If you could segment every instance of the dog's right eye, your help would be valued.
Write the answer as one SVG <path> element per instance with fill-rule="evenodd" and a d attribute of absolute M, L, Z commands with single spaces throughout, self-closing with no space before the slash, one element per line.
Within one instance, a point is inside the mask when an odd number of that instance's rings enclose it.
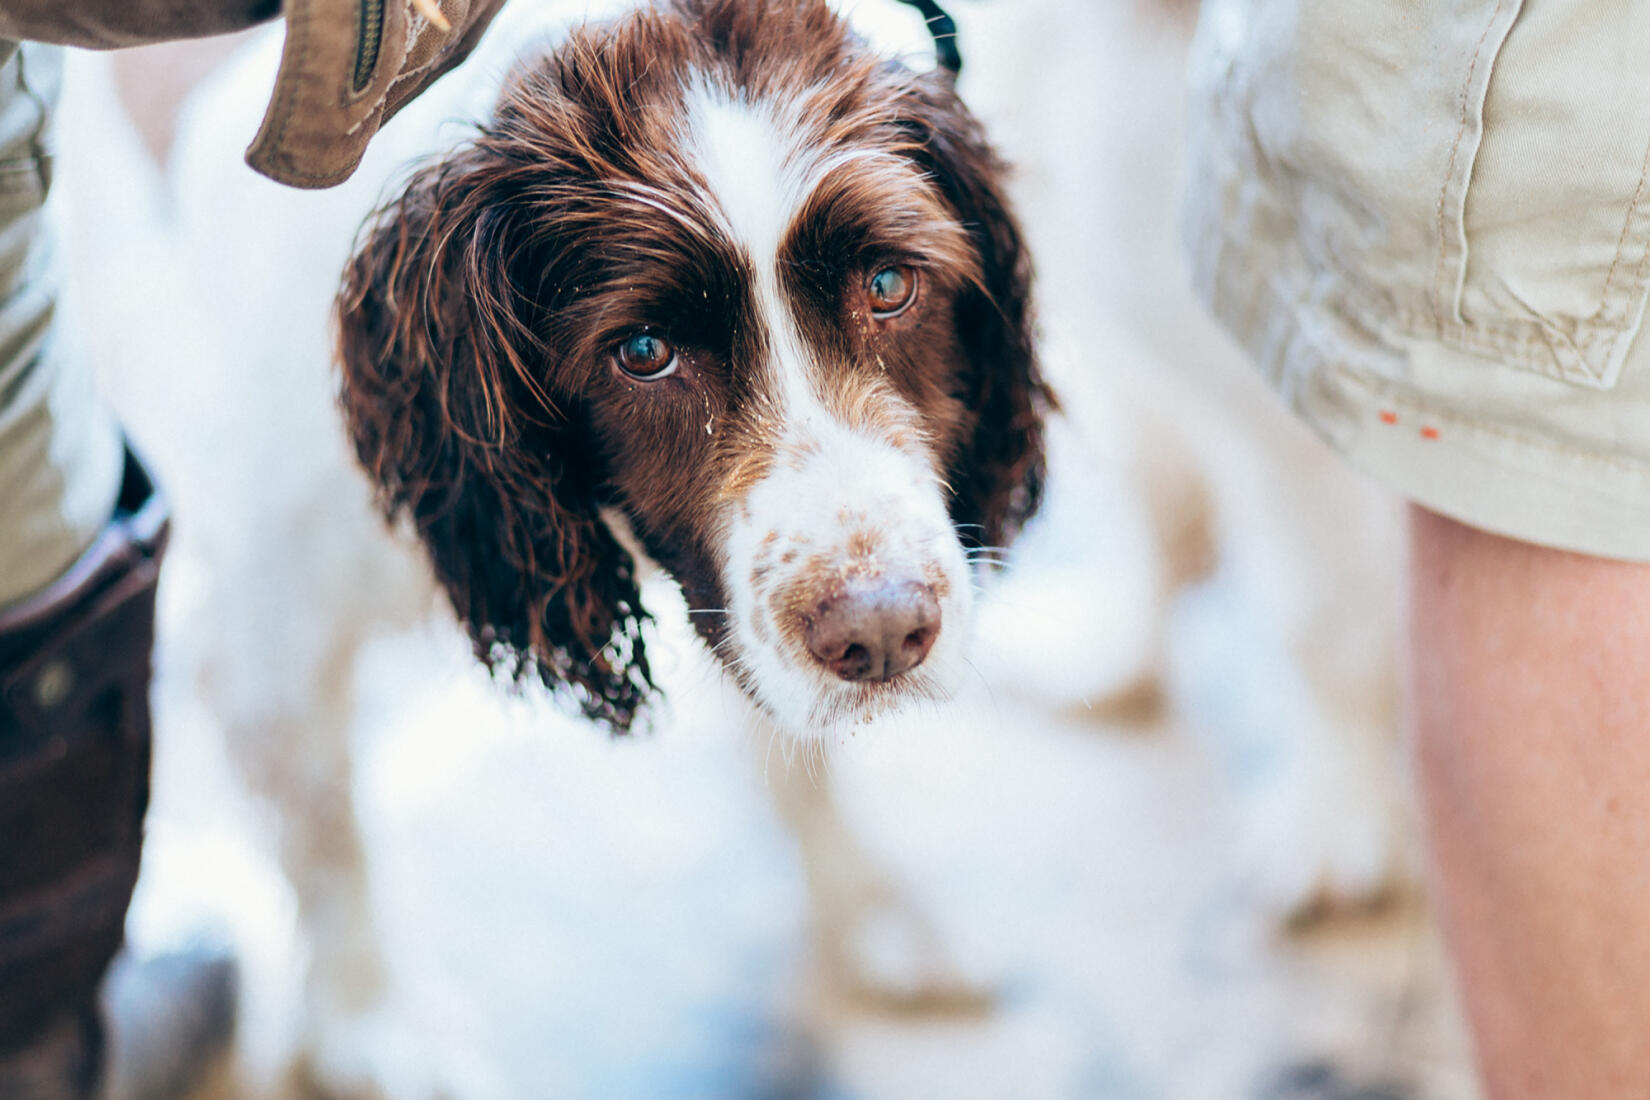
<path fill-rule="evenodd" d="M 626 374 L 638 380 L 649 381 L 661 379 L 675 372 L 677 364 L 676 351 L 670 343 L 657 335 L 649 333 L 638 333 L 629 337 L 618 345 L 615 354 L 620 369 Z"/>

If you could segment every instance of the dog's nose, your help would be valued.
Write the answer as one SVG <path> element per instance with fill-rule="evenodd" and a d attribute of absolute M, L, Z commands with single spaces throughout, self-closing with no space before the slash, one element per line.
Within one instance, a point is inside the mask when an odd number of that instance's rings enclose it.
<path fill-rule="evenodd" d="M 927 656 L 941 628 L 941 608 L 930 586 L 913 581 L 896 582 L 877 579 L 866 582 L 849 582 L 841 591 L 822 602 L 804 622 L 804 637 L 810 653 L 837 676 L 846 681 L 887 681 L 919 665 Z"/>

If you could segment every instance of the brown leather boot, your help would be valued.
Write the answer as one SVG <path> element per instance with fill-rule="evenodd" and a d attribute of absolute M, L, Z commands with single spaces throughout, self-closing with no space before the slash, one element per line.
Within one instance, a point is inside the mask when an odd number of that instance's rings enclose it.
<path fill-rule="evenodd" d="M 10 1100 L 79 1100 L 99 1094 L 104 1038 L 97 996 L 100 981 L 122 940 L 125 913 L 137 875 L 149 780 L 150 742 L 149 688 L 157 573 L 168 532 L 168 507 L 137 460 L 128 453 L 124 483 L 112 521 L 70 570 L 42 592 L 0 610 L 0 1095 Z"/>

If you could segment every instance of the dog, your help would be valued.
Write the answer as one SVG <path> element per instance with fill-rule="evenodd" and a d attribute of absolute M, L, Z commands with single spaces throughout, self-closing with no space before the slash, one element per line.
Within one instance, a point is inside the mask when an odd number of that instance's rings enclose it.
<path fill-rule="evenodd" d="M 509 81 L 491 118 L 465 147 L 424 167 L 378 217 L 346 272 L 338 307 L 342 410 L 385 513 L 415 529 L 482 662 L 570 695 L 589 717 L 625 731 L 651 693 L 634 549 L 659 563 L 680 585 L 699 632 L 751 700 L 792 736 L 819 739 L 912 700 L 944 698 L 958 677 L 969 636 L 973 553 L 1006 544 L 1037 507 L 1043 474 L 1042 422 L 1053 400 L 1038 370 L 1031 328 L 1029 261 L 1002 186 L 1003 168 L 942 71 L 917 72 L 872 54 L 822 0 L 685 0 L 584 29 Z"/>
<path fill-rule="evenodd" d="M 260 58 L 229 66 L 186 110 L 175 155 L 180 266 L 214 272 L 201 317 L 179 317 L 191 363 L 231 365 L 201 371 L 196 396 L 226 388 L 200 423 L 225 441 L 173 457 L 186 432 L 141 432 L 162 467 L 220 588 L 174 634 L 199 643 L 191 681 L 249 786 L 273 807 L 277 852 L 310 953 L 297 1013 L 301 1076 L 338 1096 L 438 1095 L 459 1075 L 405 1017 L 385 968 L 351 788 L 359 655 L 374 639 L 428 619 L 437 589 L 501 677 L 545 684 L 610 729 L 640 729 L 658 674 L 638 581 L 654 561 L 678 580 L 694 625 L 761 717 L 732 714 L 729 724 L 785 728 L 788 745 L 822 746 L 871 715 L 945 695 L 964 672 L 978 574 L 1037 506 L 1043 471 L 1042 420 L 1052 401 L 1033 350 L 1027 253 L 1003 192 L 1003 170 L 943 72 L 918 71 L 874 54 L 821 2 L 745 1 L 667 6 L 551 33 L 542 56 L 521 45 L 544 31 L 530 5 L 513 5 L 465 70 L 414 104 L 376 140 L 358 179 L 321 201 L 236 175 L 222 145 L 265 89 Z M 900 898 L 844 841 L 822 778 L 781 775 L 775 793 L 804 848 L 824 952 L 846 961 L 866 905 L 885 918 Z M 452 152 L 419 168 L 350 248 L 371 196 L 452 117 L 490 117 Z M 656 156 L 657 173 L 559 186 L 541 171 L 560 140 L 562 158 Z M 933 1005 L 945 966 L 901 949 L 914 971 L 892 975 L 901 1004 Z M 787 189 L 807 185 L 803 253 L 779 255 Z M 349 441 L 318 395 L 336 354 Z M 551 293 L 610 281 L 552 316 Z M 123 407 L 138 423 L 177 424 L 175 410 Z M 280 257 L 275 295 L 247 256 Z M 320 323 L 343 271 L 334 344 Z M 551 214 L 590 232 L 550 241 Z M 764 157 L 775 173 L 759 187 L 745 156 Z M 386 538 L 370 495 L 406 536 Z M 648 126 L 621 141 L 604 126 Z M 234 252 L 211 227 L 228 217 Z M 136 249 L 153 280 L 157 249 Z M 235 201 L 257 204 L 249 218 L 225 211 Z"/>

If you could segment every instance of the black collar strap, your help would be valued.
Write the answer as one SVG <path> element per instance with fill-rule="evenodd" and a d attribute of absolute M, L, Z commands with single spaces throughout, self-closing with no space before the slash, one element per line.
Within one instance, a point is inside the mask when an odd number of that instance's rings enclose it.
<path fill-rule="evenodd" d="M 915 7 L 921 12 L 934 39 L 938 64 L 954 76 L 960 72 L 962 61 L 957 45 L 956 28 L 953 18 L 934 0 L 903 0 L 903 2 Z"/>

